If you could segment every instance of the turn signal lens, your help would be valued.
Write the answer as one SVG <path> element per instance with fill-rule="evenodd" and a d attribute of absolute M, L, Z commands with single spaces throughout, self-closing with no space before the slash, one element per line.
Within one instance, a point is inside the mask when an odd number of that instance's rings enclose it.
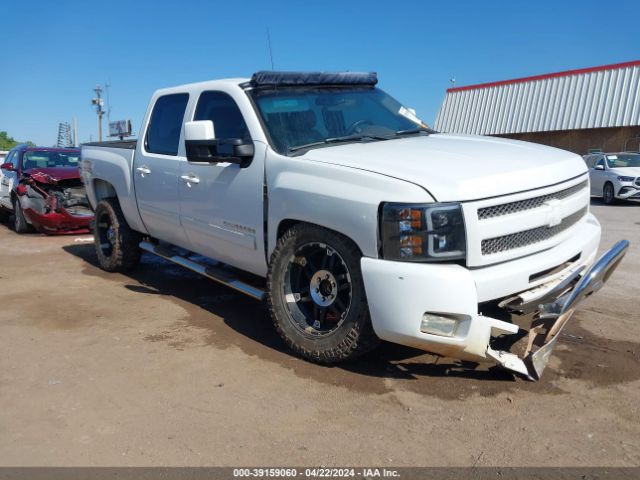
<path fill-rule="evenodd" d="M 401 257 L 414 257 L 418 255 L 422 255 L 423 251 L 423 240 L 421 236 L 415 235 L 402 235 L 400 238 L 400 253 Z"/>

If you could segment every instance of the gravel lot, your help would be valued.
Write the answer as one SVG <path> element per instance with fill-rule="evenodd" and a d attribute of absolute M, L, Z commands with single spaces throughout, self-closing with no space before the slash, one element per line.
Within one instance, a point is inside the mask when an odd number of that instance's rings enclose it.
<path fill-rule="evenodd" d="M 0 465 L 131 466 L 135 465 L 318 466 L 322 465 L 437 466 L 640 466 L 640 310 L 638 306 L 640 271 L 640 204 L 628 204 L 606 207 L 594 200 L 591 208 L 604 226 L 603 248 L 620 238 L 631 239 L 631 250 L 604 290 L 586 302 L 565 331 L 541 382 L 526 382 L 501 371 L 473 370 L 450 360 L 389 344 L 353 364 L 330 368 L 314 365 L 290 356 L 272 329 L 264 306 L 185 270 L 146 255 L 138 271 L 128 275 L 108 274 L 98 269 L 89 237 L 48 237 L 36 234 L 19 236 L 0 224 Z"/>

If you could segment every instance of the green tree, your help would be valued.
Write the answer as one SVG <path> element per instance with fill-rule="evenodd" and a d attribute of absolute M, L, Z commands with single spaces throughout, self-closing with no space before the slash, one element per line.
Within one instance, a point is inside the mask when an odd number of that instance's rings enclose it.
<path fill-rule="evenodd" d="M 35 146 L 31 141 L 22 142 L 18 141 L 8 135 L 6 131 L 0 131 L 0 150 L 9 150 L 21 143 L 25 143 L 31 146 Z"/>

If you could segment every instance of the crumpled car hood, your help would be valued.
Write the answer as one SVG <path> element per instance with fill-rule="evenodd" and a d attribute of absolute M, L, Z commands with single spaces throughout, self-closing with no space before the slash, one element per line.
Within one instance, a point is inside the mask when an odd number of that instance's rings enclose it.
<path fill-rule="evenodd" d="M 35 180 L 41 183 L 54 185 L 62 181 L 73 180 L 80 180 L 80 170 L 76 167 L 49 167 L 45 168 L 34 168 L 23 171 Z"/>

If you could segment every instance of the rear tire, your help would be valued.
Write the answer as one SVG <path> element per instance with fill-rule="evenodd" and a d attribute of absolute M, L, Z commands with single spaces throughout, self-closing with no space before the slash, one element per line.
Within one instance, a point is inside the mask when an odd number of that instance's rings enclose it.
<path fill-rule="evenodd" d="M 99 202 L 96 208 L 95 217 L 94 239 L 97 257 L 101 268 L 110 272 L 124 272 L 135 268 L 139 263 L 141 252 L 139 245 L 142 236 L 130 228 L 125 219 L 118 202 L 116 198 L 106 198 Z"/>
<path fill-rule="evenodd" d="M 33 228 L 27 221 L 22 210 L 19 200 L 15 199 L 13 201 L 13 227 L 16 233 L 22 234 L 23 233 L 27 233 L 34 230 Z"/>
<path fill-rule="evenodd" d="M 613 184 L 609 182 L 608 182 L 604 185 L 603 192 L 603 203 L 607 205 L 611 205 L 615 203 L 616 199 L 615 197 Z"/>
<path fill-rule="evenodd" d="M 287 345 L 301 357 L 315 362 L 329 364 L 351 359 L 370 351 L 378 345 L 379 341 L 373 330 L 368 309 L 360 265 L 361 253 L 353 242 L 338 233 L 308 224 L 298 224 L 290 229 L 280 238 L 272 255 L 267 280 L 267 297 L 270 313 L 276 329 Z"/>

